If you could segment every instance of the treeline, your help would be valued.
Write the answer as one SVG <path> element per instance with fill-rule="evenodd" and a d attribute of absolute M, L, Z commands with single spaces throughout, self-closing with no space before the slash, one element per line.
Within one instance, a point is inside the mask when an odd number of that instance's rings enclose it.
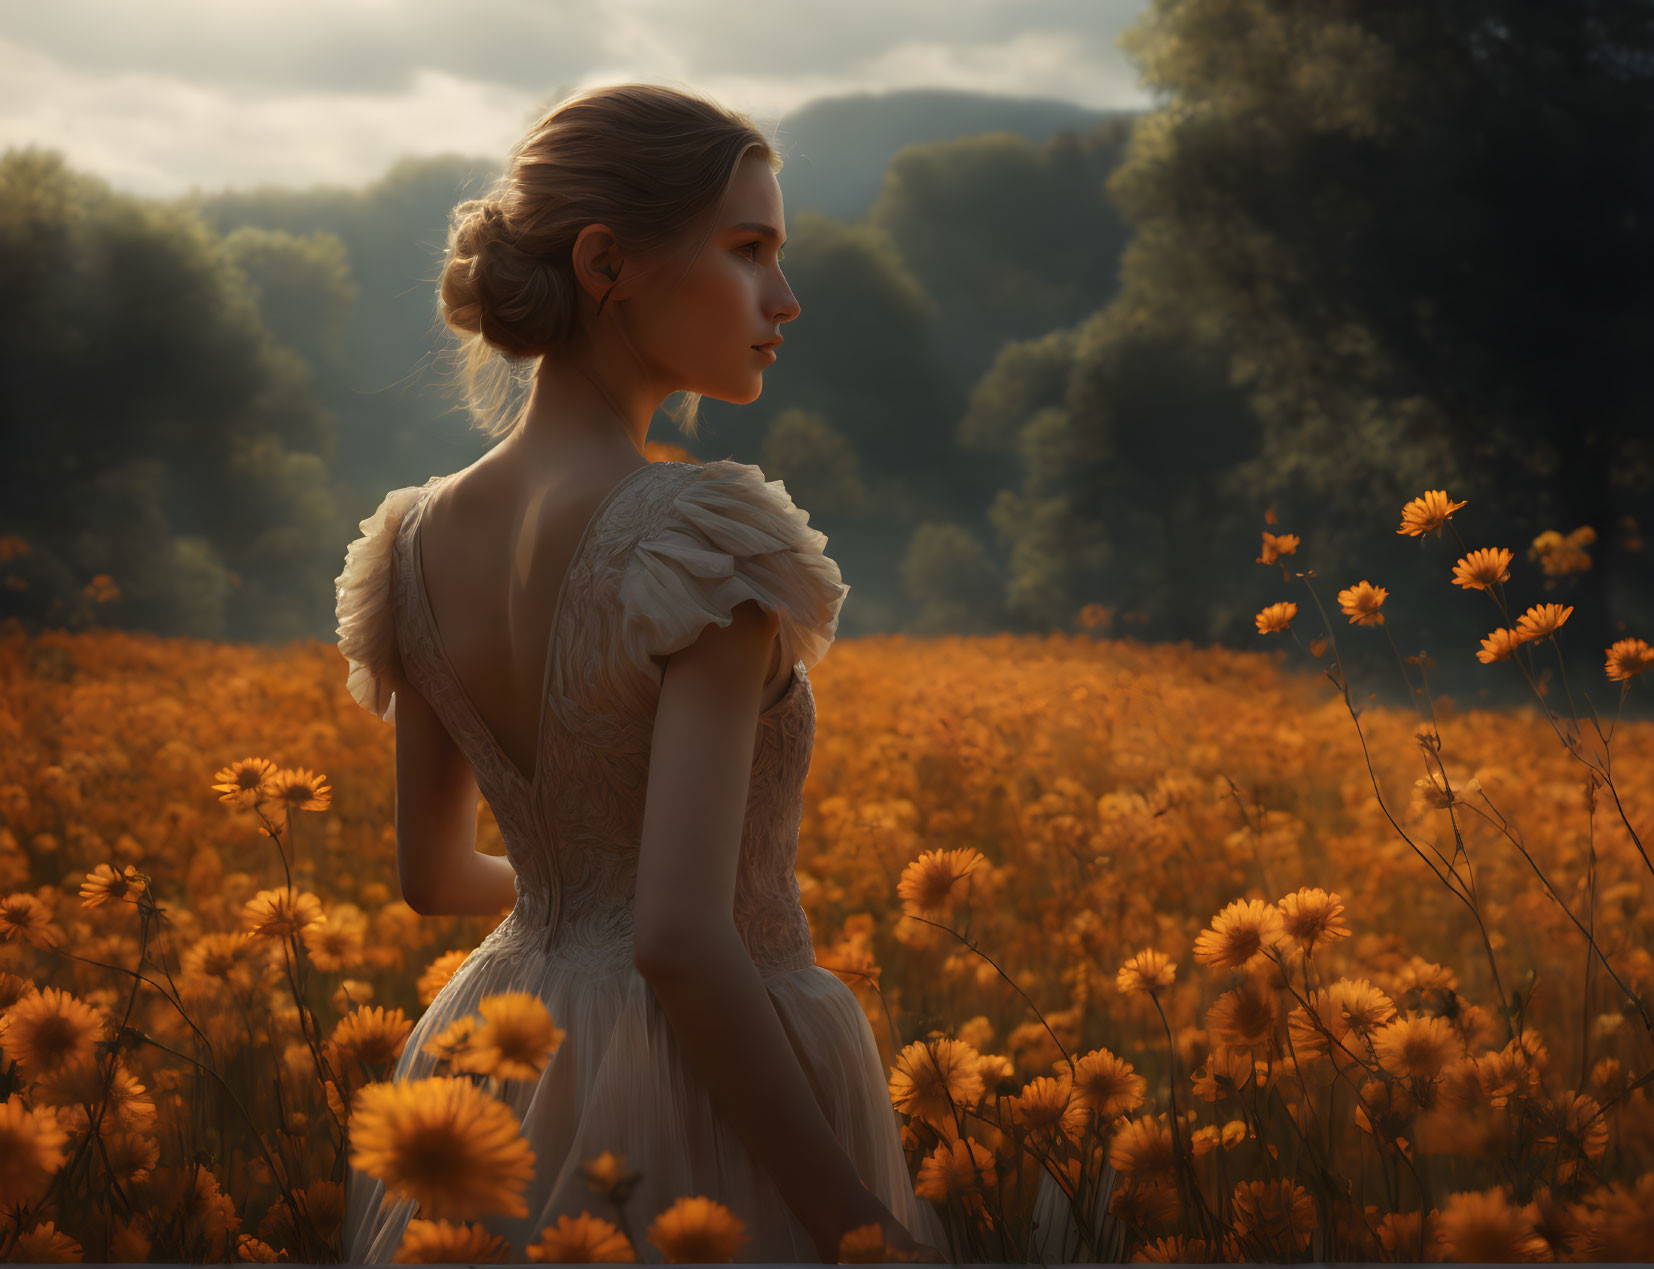
<path fill-rule="evenodd" d="M 1385 610 L 1406 654 L 1431 646 L 1438 687 L 1479 692 L 1490 676 L 1472 655 L 1497 615 L 1450 583 L 1459 543 L 1397 535 L 1401 505 L 1429 488 L 1447 488 L 1478 546 L 1512 548 L 1514 601 L 1575 604 L 1569 632 L 1585 673 L 1599 672 L 1602 646 L 1654 625 L 1646 552 L 1654 469 L 1642 345 L 1649 326 L 1653 30 L 1633 6 L 1517 4 L 1156 2 L 1124 39 L 1162 106 L 1034 138 L 1005 131 L 910 145 L 889 154 L 881 192 L 854 220 L 788 203 L 788 274 L 805 310 L 755 406 L 704 402 L 703 458 L 732 453 L 787 481 L 856 588 L 842 634 L 1072 630 L 1087 604 L 1109 608 L 1118 634 L 1260 647 L 1253 614 L 1282 598 L 1313 606 L 1293 572 L 1314 568 L 1323 601 L 1364 579 L 1391 589 Z M 71 627 L 88 621 L 219 639 L 328 638 L 343 547 L 386 489 L 466 464 L 481 450 L 440 375 L 434 292 L 447 210 L 493 175 L 471 159 L 408 160 L 363 190 L 253 191 L 161 203 L 121 195 L 32 148 L 0 158 L 4 461 L 0 468 L 0 617 Z M 1287 574 L 1256 564 L 1263 529 L 1303 538 Z M 1345 640 L 1355 673 L 1395 662 L 1378 638 Z M 1574 549 L 1528 552 L 1548 529 Z"/>

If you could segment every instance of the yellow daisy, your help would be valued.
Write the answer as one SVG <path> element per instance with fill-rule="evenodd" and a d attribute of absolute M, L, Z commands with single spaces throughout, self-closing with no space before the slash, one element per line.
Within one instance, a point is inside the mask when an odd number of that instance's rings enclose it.
<path fill-rule="evenodd" d="M 6 1012 L 0 1032 L 0 1053 L 8 1060 L 17 1062 L 22 1073 L 31 1080 L 55 1071 L 62 1067 L 95 1057 L 95 1046 L 105 1038 L 107 1027 L 100 1011 L 57 987 L 48 987 L 25 995 Z"/>
<path fill-rule="evenodd" d="M 328 809 L 331 801 L 331 788 L 324 783 L 326 777 L 316 775 L 306 768 L 276 770 L 266 778 L 267 799 L 288 810 L 316 811 Z"/>
<path fill-rule="evenodd" d="M 50 1109 L 26 1106 L 20 1097 L 15 1096 L 0 1104 L 0 1205 L 11 1207 L 34 1203 L 44 1195 L 54 1175 L 66 1161 L 68 1134 Z"/>
<path fill-rule="evenodd" d="M 388 1010 L 379 1006 L 357 1008 L 342 1018 L 330 1036 L 329 1043 L 335 1052 L 346 1061 L 360 1061 L 372 1067 L 398 1061 L 412 1029 L 412 1022 L 399 1007 Z"/>
<path fill-rule="evenodd" d="M 1138 991 L 1148 993 L 1168 990 L 1174 981 L 1176 964 L 1164 954 L 1152 949 L 1147 949 L 1129 958 L 1117 972 L 1116 983 L 1118 989 L 1123 993 Z"/>
<path fill-rule="evenodd" d="M 1468 589 L 1486 589 L 1509 580 L 1508 567 L 1513 557 L 1512 552 L 1505 548 L 1482 548 L 1467 554 L 1454 564 L 1453 584 Z"/>
<path fill-rule="evenodd" d="M 1481 640 L 1481 646 L 1476 655 L 1478 660 L 1485 664 L 1508 659 L 1513 655 L 1517 647 L 1527 641 L 1522 635 L 1510 629 L 1500 628 Z"/>
<path fill-rule="evenodd" d="M 1400 1018 L 1380 1027 L 1371 1036 L 1374 1049 L 1382 1066 L 1394 1076 L 1432 1078 L 1440 1074 L 1444 1067 L 1463 1054 L 1463 1041 L 1446 1018 L 1439 1017 Z"/>
<path fill-rule="evenodd" d="M 1257 899 L 1233 901 L 1214 917 L 1212 925 L 1197 936 L 1193 953 L 1196 960 L 1216 968 L 1243 969 L 1285 939 L 1285 929 L 1281 911 L 1273 904 Z"/>
<path fill-rule="evenodd" d="M 915 1189 L 917 1196 L 936 1203 L 945 1203 L 951 1198 L 983 1193 L 993 1188 L 996 1165 L 994 1153 L 984 1145 L 967 1135 L 937 1144 L 920 1164 Z"/>
<path fill-rule="evenodd" d="M 1171 1173 L 1175 1161 L 1173 1137 L 1163 1117 L 1143 1116 L 1121 1124 L 1110 1144 L 1109 1161 L 1119 1173 L 1137 1177 Z"/>
<path fill-rule="evenodd" d="M 959 884 L 987 865 L 986 859 L 972 847 L 941 850 L 927 850 L 904 868 L 897 885 L 897 894 L 912 910 L 922 915 L 933 916 L 943 910 L 954 895 Z"/>
<path fill-rule="evenodd" d="M 1236 1184 L 1233 1193 L 1236 1232 L 1242 1237 L 1256 1239 L 1283 1253 L 1307 1248 L 1317 1223 L 1313 1198 L 1306 1189 L 1289 1178 L 1271 1180 L 1245 1180 Z"/>
<path fill-rule="evenodd" d="M 750 1237 L 743 1222 L 725 1206 L 705 1196 L 687 1196 L 680 1198 L 653 1220 L 645 1237 L 660 1250 L 668 1263 L 711 1263 L 732 1261 Z"/>
<path fill-rule="evenodd" d="M 455 1223 L 414 1217 L 409 1220 L 393 1259 L 395 1263 L 451 1264 L 456 1263 L 508 1263 L 511 1251 L 510 1242 L 489 1232 L 480 1224 Z"/>
<path fill-rule="evenodd" d="M 55 949 L 62 940 L 61 930 L 50 921 L 50 909 L 35 895 L 24 891 L 0 897 L 0 940 L 16 940 L 44 949 Z"/>
<path fill-rule="evenodd" d="M 290 888 L 261 890 L 243 905 L 242 914 L 243 925 L 258 937 L 272 940 L 295 936 L 306 927 L 321 922 L 325 916 L 320 899 L 311 892 L 297 892 Z"/>
<path fill-rule="evenodd" d="M 79 893 L 83 901 L 82 907 L 95 907 L 110 902 L 136 902 L 148 879 L 129 863 L 120 872 L 108 863 L 101 863 L 83 879 Z"/>
<path fill-rule="evenodd" d="M 1551 635 L 1565 623 L 1573 611 L 1573 607 L 1554 603 L 1531 606 L 1516 622 L 1515 633 L 1525 641 L 1541 638 Z"/>
<path fill-rule="evenodd" d="M 936 1126 L 954 1124 L 954 1106 L 973 1108 L 985 1092 L 977 1050 L 962 1042 L 944 1037 L 937 1037 L 908 1043 L 899 1055 L 887 1082 L 895 1110 Z"/>
<path fill-rule="evenodd" d="M 1265 565 L 1275 563 L 1280 556 L 1294 554 L 1301 541 L 1297 535 L 1289 534 L 1276 535 L 1264 530 L 1262 534 L 1262 546 L 1260 556 L 1254 561 Z"/>
<path fill-rule="evenodd" d="M 1345 908 L 1341 898 L 1320 888 L 1304 887 L 1282 898 L 1277 905 L 1282 917 L 1285 934 L 1310 953 L 1336 940 L 1349 937 L 1351 932 L 1340 915 Z"/>
<path fill-rule="evenodd" d="M 1338 592 L 1338 601 L 1341 609 L 1350 619 L 1351 624 L 1366 625 L 1384 625 L 1385 619 L 1379 610 L 1387 595 L 1387 589 L 1374 587 L 1365 579 L 1355 586 Z"/>
<path fill-rule="evenodd" d="M 1495 1189 L 1487 1192 L 1463 1192 L 1452 1194 L 1436 1218 L 1436 1245 L 1448 1258 L 1463 1262 L 1532 1262 L 1545 1258 L 1548 1248 L 1536 1233 L 1526 1209 L 1514 1208 L 1502 1190 Z"/>
<path fill-rule="evenodd" d="M 538 1242 L 531 1244 L 526 1248 L 530 1262 L 579 1263 L 621 1262 L 631 1263 L 636 1261 L 635 1251 L 623 1233 L 608 1221 L 583 1212 L 578 1216 L 560 1215 L 554 1225 L 545 1227 Z"/>
<path fill-rule="evenodd" d="M 1654 646 L 1639 638 L 1629 638 L 1616 641 L 1606 652 L 1605 672 L 1608 678 L 1615 681 L 1626 681 L 1654 665 Z"/>
<path fill-rule="evenodd" d="M 548 1060 L 559 1049 L 566 1032 L 555 1024 L 543 1000 L 535 995 L 519 990 L 484 996 L 477 1007 L 484 1021 L 471 1035 L 466 1051 L 455 1058 L 457 1069 L 487 1075 L 500 1080 L 530 1080 L 538 1077 Z"/>
<path fill-rule="evenodd" d="M 1260 634 L 1288 630 L 1297 610 L 1297 604 L 1291 601 L 1282 601 L 1268 606 L 1255 615 L 1255 623 Z"/>
<path fill-rule="evenodd" d="M 1416 536 L 1439 528 L 1452 513 L 1468 503 L 1461 501 L 1451 501 L 1444 490 L 1430 490 L 1420 497 L 1411 500 L 1403 507 L 1401 527 L 1397 530 L 1398 534 Z"/>
<path fill-rule="evenodd" d="M 267 777 L 277 770 L 276 764 L 262 757 L 250 757 L 236 762 L 218 771 L 214 776 L 213 790 L 220 794 L 220 800 L 237 808 L 250 808 L 259 804 L 268 796 L 265 783 Z"/>
<path fill-rule="evenodd" d="M 534 1154 L 511 1110 L 465 1078 L 436 1077 L 368 1085 L 356 1092 L 349 1121 L 352 1166 L 385 1182 L 387 1192 L 417 1202 L 432 1218 L 466 1220 L 493 1211 L 518 1219 L 528 1215 L 522 1192 L 533 1175 Z"/>

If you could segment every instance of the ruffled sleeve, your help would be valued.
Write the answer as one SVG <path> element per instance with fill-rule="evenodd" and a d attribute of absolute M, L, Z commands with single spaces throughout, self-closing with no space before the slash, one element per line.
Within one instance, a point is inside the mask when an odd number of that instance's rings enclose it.
<path fill-rule="evenodd" d="M 836 633 L 840 609 L 849 590 L 835 561 L 824 553 L 827 535 L 808 526 L 809 514 L 794 504 L 781 480 L 767 480 L 758 466 L 726 460 L 703 463 L 679 489 L 661 523 L 641 539 L 628 557 L 619 587 L 621 652 L 657 685 L 663 668 L 655 661 L 692 644 L 708 624 L 731 625 L 734 606 L 751 598 L 778 615 L 784 666 L 803 660 L 806 671 L 824 656 Z"/>
<path fill-rule="evenodd" d="M 359 523 L 362 535 L 348 546 L 343 572 L 335 579 L 338 647 L 349 663 L 347 690 L 361 706 L 383 720 L 394 722 L 394 682 L 400 671 L 392 606 L 393 547 L 405 512 L 416 502 L 423 487 L 415 486 L 390 491 L 373 514 Z"/>

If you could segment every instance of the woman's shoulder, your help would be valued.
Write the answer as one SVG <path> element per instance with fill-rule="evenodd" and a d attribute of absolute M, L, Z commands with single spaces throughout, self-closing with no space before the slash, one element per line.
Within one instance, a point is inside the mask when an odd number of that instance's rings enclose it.
<path fill-rule="evenodd" d="M 347 546 L 342 572 L 335 578 L 336 632 L 339 648 L 349 664 L 347 688 L 358 703 L 381 719 L 394 722 L 394 684 L 400 673 L 392 612 L 394 547 L 404 521 L 417 502 L 444 478 L 437 476 L 420 485 L 400 487 L 386 493 L 373 513 L 358 523 L 359 536 Z"/>
<path fill-rule="evenodd" d="M 707 624 L 730 625 L 734 607 L 749 598 L 779 615 L 786 662 L 804 661 L 807 670 L 821 658 L 836 633 L 839 611 L 849 591 L 834 560 L 826 554 L 827 536 L 809 525 L 809 513 L 795 504 L 781 479 L 769 479 L 759 466 L 725 459 L 699 464 L 673 464 L 685 470 L 664 476 L 643 502 L 638 533 L 627 545 L 618 592 L 622 616 L 619 642 L 629 661 L 658 681 L 662 660 L 694 640 Z"/>

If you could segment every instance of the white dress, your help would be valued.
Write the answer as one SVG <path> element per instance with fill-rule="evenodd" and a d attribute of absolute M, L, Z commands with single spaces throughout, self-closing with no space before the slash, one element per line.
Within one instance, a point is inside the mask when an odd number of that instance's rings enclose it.
<path fill-rule="evenodd" d="M 632 963 L 632 907 L 653 720 L 665 655 L 691 644 L 707 624 L 729 625 L 734 605 L 751 597 L 779 615 L 783 657 L 794 667 L 790 688 L 759 720 L 734 906 L 734 920 L 831 1124 L 863 1181 L 920 1240 L 950 1251 L 937 1210 L 913 1192 L 882 1062 L 862 1006 L 840 977 L 818 965 L 793 868 L 816 715 L 808 672 L 832 643 L 847 588 L 806 513 L 754 465 L 656 462 L 626 474 L 593 511 L 563 580 L 551 627 L 536 778 L 528 780 L 500 750 L 445 659 L 421 582 L 417 532 L 429 495 L 446 477 L 390 492 L 349 549 L 337 587 L 340 642 L 354 699 L 383 719 L 395 718 L 387 671 L 397 658 L 467 756 L 498 823 L 518 882 L 516 907 L 467 959 L 419 1018 L 394 1069 L 396 1081 L 427 1077 L 436 1064 L 423 1045 L 491 992 L 536 992 L 566 1035 L 536 1081 L 505 1081 L 500 1088 L 535 1155 L 525 1218 L 483 1217 L 480 1224 L 509 1241 L 514 1262 L 561 1214 L 616 1217 L 581 1175 L 580 1164 L 610 1150 L 643 1174 L 625 1208 L 639 1262 L 663 1259 L 644 1234 L 653 1218 L 682 1196 L 706 1195 L 732 1210 L 750 1234 L 738 1260 L 815 1261 L 815 1247 L 771 1180 L 692 1074 L 665 1014 Z M 349 1169 L 342 1248 L 349 1263 L 391 1263 L 413 1209 L 412 1201 L 387 1196 L 382 1181 Z"/>

